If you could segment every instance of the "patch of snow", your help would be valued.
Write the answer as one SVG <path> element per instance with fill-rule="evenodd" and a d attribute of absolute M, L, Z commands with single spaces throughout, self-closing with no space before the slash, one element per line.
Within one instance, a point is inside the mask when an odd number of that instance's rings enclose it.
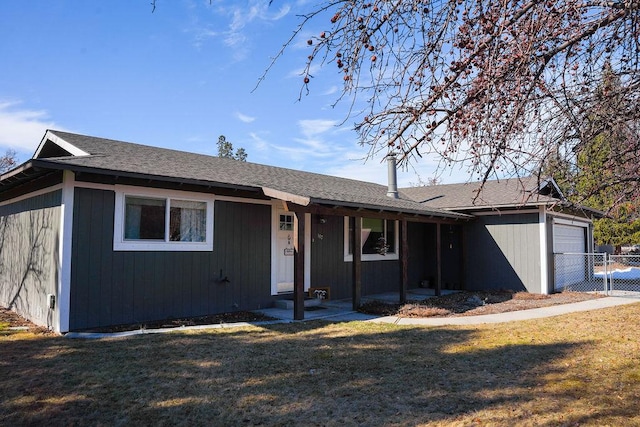
<path fill-rule="evenodd" d="M 640 280 L 640 268 L 630 267 L 626 269 L 618 269 L 611 271 L 607 271 L 607 277 L 615 279 L 630 280 Z M 605 272 L 596 272 L 594 275 L 597 277 L 603 277 Z"/>

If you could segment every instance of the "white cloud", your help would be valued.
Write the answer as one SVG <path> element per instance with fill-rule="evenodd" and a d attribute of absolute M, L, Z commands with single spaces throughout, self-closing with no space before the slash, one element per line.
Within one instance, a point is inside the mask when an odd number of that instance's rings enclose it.
<path fill-rule="evenodd" d="M 250 131 L 249 136 L 254 143 L 253 145 L 255 149 L 259 150 L 260 151 L 264 151 L 268 149 L 269 145 L 267 141 L 255 132 L 251 132 Z"/>
<path fill-rule="evenodd" d="M 325 92 L 321 94 L 326 96 L 331 95 L 338 93 L 339 90 L 341 90 L 340 86 L 334 85 L 325 90 Z"/>
<path fill-rule="evenodd" d="M 386 169 L 386 165 L 381 164 L 377 159 L 371 159 L 366 162 L 359 160 L 344 158 L 325 172 L 330 175 L 370 182 L 374 182 L 379 184 L 386 185 L 387 174 Z"/>
<path fill-rule="evenodd" d="M 285 146 L 273 146 L 277 149 L 290 156 L 293 160 L 302 161 L 306 158 L 324 159 L 329 158 L 340 158 L 344 156 L 349 143 L 338 137 L 341 131 L 337 124 L 339 123 L 333 120 L 319 119 L 306 119 L 298 121 L 298 125 L 300 136 L 291 139 L 296 144 Z"/>
<path fill-rule="evenodd" d="M 48 113 L 43 110 L 32 110 L 24 108 L 20 108 L 20 103 L 0 100 L 0 130 L 0 146 L 4 149 L 10 148 L 23 153 L 33 153 L 44 135 L 47 129 L 51 129 L 64 130 L 50 119 Z"/>
<path fill-rule="evenodd" d="M 288 73 L 286 77 L 289 78 L 299 78 L 305 74 L 305 68 L 298 68 L 292 70 Z M 311 65 L 311 66 L 308 73 L 310 76 L 318 75 L 322 68 L 321 64 L 315 63 Z"/>
<path fill-rule="evenodd" d="M 215 25 L 216 30 L 213 30 L 213 24 L 202 24 L 196 12 L 193 19 L 192 30 L 196 35 L 195 46 L 200 48 L 206 39 L 221 39 L 226 46 L 235 50 L 233 55 L 235 60 L 241 60 L 247 57 L 249 52 L 248 43 L 251 37 L 247 27 L 255 21 L 272 22 L 277 21 L 287 16 L 291 10 L 290 4 L 283 4 L 277 11 L 274 7 L 269 7 L 269 3 L 262 0 L 251 0 L 248 5 L 239 6 L 233 1 L 229 6 L 222 3 L 216 3 L 213 8 L 216 14 L 222 16 L 229 18 L 229 23 L 226 29 L 219 30 L 220 24 Z"/>
<path fill-rule="evenodd" d="M 303 119 L 298 122 L 301 132 L 305 137 L 309 138 L 325 133 L 330 130 L 337 130 L 337 122 L 333 120 L 317 119 Z"/>
<path fill-rule="evenodd" d="M 235 114 L 236 118 L 245 123 L 251 123 L 256 120 L 256 118 L 251 116 L 249 116 L 239 112 L 236 112 Z"/>
<path fill-rule="evenodd" d="M 317 159 L 318 158 L 327 158 L 335 155 L 334 153 L 327 150 L 324 145 L 318 141 L 297 140 L 301 145 L 292 146 L 288 145 L 278 145 L 272 144 L 271 147 L 291 159 L 297 162 L 303 162 L 311 158 Z M 316 148 L 320 146 L 320 150 Z"/>
<path fill-rule="evenodd" d="M 361 152 L 353 151 L 336 161 L 322 173 L 386 185 L 388 177 L 387 164 L 382 155 L 364 160 L 367 155 L 365 147 Z M 409 167 L 401 166 L 397 168 L 397 180 L 399 188 L 415 186 L 428 182 L 430 178 L 437 178 L 441 184 L 468 182 L 469 178 L 466 169 L 458 167 L 438 168 L 437 162 L 426 157 L 414 161 Z"/>

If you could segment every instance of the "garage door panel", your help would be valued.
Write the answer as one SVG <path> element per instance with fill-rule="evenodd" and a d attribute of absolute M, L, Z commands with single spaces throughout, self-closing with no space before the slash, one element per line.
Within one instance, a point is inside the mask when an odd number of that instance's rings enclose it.
<path fill-rule="evenodd" d="M 577 226 L 562 224 L 553 224 L 553 252 L 557 254 L 560 253 L 568 253 L 581 254 L 586 252 L 586 228 Z M 583 282 L 586 278 L 586 256 L 575 255 L 573 256 L 564 256 L 560 258 L 556 257 L 555 274 L 555 289 L 559 290 L 576 283 Z"/>
<path fill-rule="evenodd" d="M 571 252 L 576 253 L 584 253 L 586 249 L 585 240 L 585 228 L 583 227 L 560 224 L 554 224 L 554 253 L 567 253 Z"/>

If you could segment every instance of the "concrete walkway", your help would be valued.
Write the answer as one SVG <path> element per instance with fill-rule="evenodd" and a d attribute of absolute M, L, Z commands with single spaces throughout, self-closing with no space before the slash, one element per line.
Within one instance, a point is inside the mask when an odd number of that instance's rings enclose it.
<path fill-rule="evenodd" d="M 442 326 L 453 325 L 467 325 L 499 323 L 551 317 L 576 312 L 587 311 L 629 304 L 640 303 L 640 299 L 625 297 L 605 297 L 576 303 L 558 305 L 541 308 L 486 315 L 472 316 L 435 318 L 404 318 L 393 316 L 382 317 L 353 311 L 350 301 L 330 301 L 323 303 L 322 308 L 310 311 L 305 311 L 305 319 L 301 321 L 293 321 L 293 310 L 289 309 L 269 308 L 256 311 L 276 319 L 272 321 L 246 323 L 246 322 L 211 325 L 204 325 L 176 328 L 136 330 L 118 333 L 92 333 L 72 332 L 64 335 L 69 338 L 110 338 L 123 337 L 142 334 L 152 334 L 172 332 L 183 330 L 240 327 L 245 326 L 256 326 L 282 323 L 301 322 L 315 320 L 323 320 L 337 322 L 360 321 L 379 323 L 390 323 L 400 325 Z"/>
<path fill-rule="evenodd" d="M 639 298 L 615 297 L 606 297 L 568 304 L 563 304 L 541 308 L 486 315 L 453 317 L 413 318 L 403 318 L 395 316 L 387 316 L 383 317 L 361 313 L 352 310 L 350 301 L 330 301 L 323 303 L 322 309 L 315 311 L 305 311 L 305 317 L 304 321 L 315 320 L 342 321 L 366 321 L 380 323 L 390 323 L 402 325 L 421 325 L 432 326 L 455 325 L 466 325 L 496 323 L 533 319 L 556 316 L 575 312 L 586 311 L 640 302 Z M 286 322 L 293 322 L 293 310 L 288 310 L 269 308 L 258 312 Z"/>
<path fill-rule="evenodd" d="M 604 297 L 575 303 L 563 304 L 540 308 L 517 311 L 495 314 L 472 316 L 454 317 L 436 318 L 401 318 L 393 316 L 379 317 L 368 321 L 380 323 L 392 323 L 402 325 L 428 325 L 433 326 L 456 325 L 466 325 L 496 323 L 500 323 L 550 317 L 577 312 L 588 311 L 605 308 L 635 303 L 639 303 L 640 299 L 635 298 L 613 297 Z"/>

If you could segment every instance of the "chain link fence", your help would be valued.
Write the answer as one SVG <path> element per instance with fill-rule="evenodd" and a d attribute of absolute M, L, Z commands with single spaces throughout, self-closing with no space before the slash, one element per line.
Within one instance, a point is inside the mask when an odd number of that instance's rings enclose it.
<path fill-rule="evenodd" d="M 607 287 L 606 274 L 602 275 L 607 269 L 606 254 L 570 253 L 559 253 L 554 255 L 555 275 L 555 291 L 596 292 L 607 293 Z"/>
<path fill-rule="evenodd" d="M 559 253 L 554 255 L 554 275 L 555 291 L 595 292 L 615 296 L 629 296 L 640 297 L 640 255 L 609 255 L 605 253 Z"/>
<path fill-rule="evenodd" d="M 640 296 L 640 255 L 612 255 L 608 257 L 609 262 L 607 275 L 609 286 L 609 294 L 616 296 Z"/>

